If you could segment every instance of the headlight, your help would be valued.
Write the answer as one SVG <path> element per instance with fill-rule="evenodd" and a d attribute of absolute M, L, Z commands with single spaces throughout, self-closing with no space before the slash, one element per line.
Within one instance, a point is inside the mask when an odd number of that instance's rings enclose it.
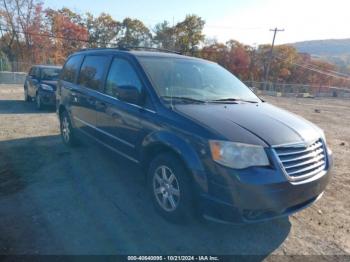
<path fill-rule="evenodd" d="M 53 87 L 49 85 L 46 84 L 42 84 L 40 85 L 43 90 L 50 91 L 54 91 Z"/>
<path fill-rule="evenodd" d="M 231 168 L 238 169 L 243 169 L 252 166 L 269 166 L 269 161 L 265 152 L 264 148 L 261 146 L 230 142 L 226 141 L 221 141 L 211 140 L 209 142 L 212 156 L 213 160 L 220 164 Z"/>

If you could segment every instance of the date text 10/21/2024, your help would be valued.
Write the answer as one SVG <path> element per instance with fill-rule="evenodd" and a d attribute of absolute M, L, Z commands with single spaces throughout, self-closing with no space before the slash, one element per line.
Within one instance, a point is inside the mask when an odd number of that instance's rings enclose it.
<path fill-rule="evenodd" d="M 205 256 L 128 256 L 127 259 L 129 261 L 220 261 L 220 258 L 216 256 L 207 256 L 203 255 Z"/>

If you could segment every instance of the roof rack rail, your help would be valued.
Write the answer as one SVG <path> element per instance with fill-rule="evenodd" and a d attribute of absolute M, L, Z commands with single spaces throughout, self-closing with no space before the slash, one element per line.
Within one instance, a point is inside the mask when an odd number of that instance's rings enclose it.
<path fill-rule="evenodd" d="M 125 47 L 130 49 L 133 50 L 145 50 L 156 51 L 168 53 L 181 54 L 182 54 L 182 53 L 178 51 L 172 50 L 161 48 L 151 47 L 135 46 L 131 46 L 129 47 Z"/>
<path fill-rule="evenodd" d="M 79 52 L 82 51 L 87 51 L 102 50 L 110 49 L 123 50 L 128 51 L 128 49 L 116 47 L 101 47 L 97 48 L 83 48 L 78 50 Z"/>
<path fill-rule="evenodd" d="M 180 52 L 167 49 L 158 48 L 152 47 L 134 46 L 120 46 L 116 47 L 112 47 L 90 48 L 85 48 L 78 50 L 81 51 L 89 51 L 98 50 L 111 49 L 123 51 L 142 50 L 157 51 L 161 52 L 179 54 L 183 54 Z"/>

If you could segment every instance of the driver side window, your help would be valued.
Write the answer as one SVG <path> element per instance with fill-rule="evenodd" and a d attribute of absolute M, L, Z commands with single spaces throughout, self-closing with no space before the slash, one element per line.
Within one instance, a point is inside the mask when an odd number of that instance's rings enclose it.
<path fill-rule="evenodd" d="M 107 77 L 105 92 L 107 94 L 118 99 L 122 100 L 120 94 L 130 86 L 136 87 L 141 94 L 142 85 L 140 80 L 131 64 L 127 60 L 119 58 L 114 58 Z"/>
<path fill-rule="evenodd" d="M 40 76 L 41 72 L 41 69 L 40 68 L 36 68 L 35 73 L 35 78 L 37 79 L 41 79 L 41 74 Z"/>

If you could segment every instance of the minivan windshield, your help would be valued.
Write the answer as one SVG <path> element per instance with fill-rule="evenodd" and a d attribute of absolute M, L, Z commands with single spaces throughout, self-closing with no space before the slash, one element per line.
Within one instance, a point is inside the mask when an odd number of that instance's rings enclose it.
<path fill-rule="evenodd" d="M 58 80 L 61 69 L 59 68 L 42 68 L 41 77 L 42 80 L 51 80 L 53 81 Z"/>
<path fill-rule="evenodd" d="M 222 67 L 214 63 L 194 59 L 161 57 L 139 57 L 139 61 L 150 79 L 159 97 L 165 101 L 193 103 L 215 102 L 216 103 L 229 103 L 239 101 L 244 101 L 254 103 L 260 102 L 260 100 L 253 92 L 231 73 Z"/>

